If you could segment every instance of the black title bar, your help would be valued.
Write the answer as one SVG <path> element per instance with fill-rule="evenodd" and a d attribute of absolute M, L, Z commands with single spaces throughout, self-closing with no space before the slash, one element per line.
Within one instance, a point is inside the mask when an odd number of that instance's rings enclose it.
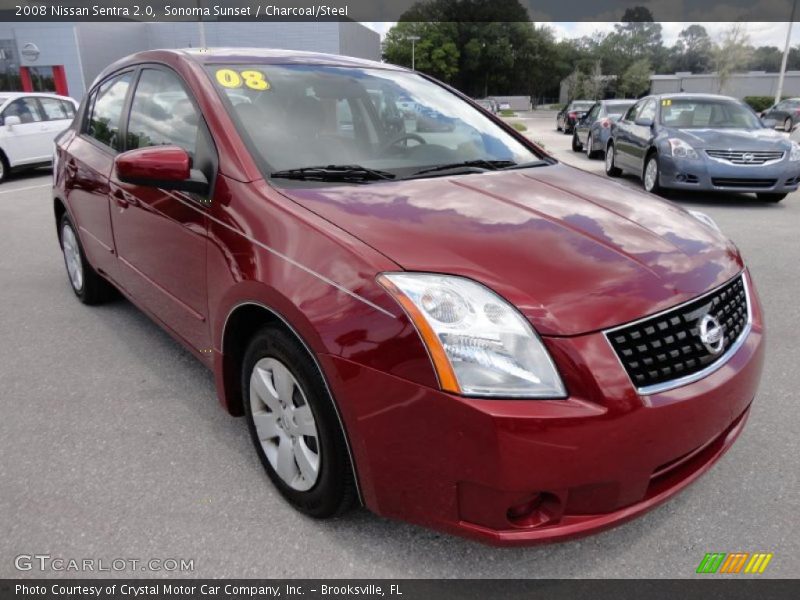
<path fill-rule="evenodd" d="M 217 580 L 57 579 L 0 580 L 0 600 L 44 599 L 149 600 L 227 600 L 232 598 L 246 600 L 271 600 L 276 597 L 291 600 L 328 600 L 336 598 L 358 598 L 366 600 L 462 600 L 499 598 L 510 599 L 580 600 L 664 599 L 697 600 L 780 600 L 800 597 L 800 583 L 796 580 L 772 580 L 743 576 L 730 576 L 688 580 L 388 580 L 255 580 Z"/>
<path fill-rule="evenodd" d="M 407 19 L 407 11 L 416 5 L 431 1 L 399 0 L 176 0 L 159 1 L 137 0 L 0 0 L 0 20 L 37 22 L 80 21 L 138 21 L 147 22 L 212 20 L 225 21 L 353 21 L 390 22 Z M 543 22 L 586 21 L 616 22 L 621 20 L 626 9 L 644 6 L 651 12 L 655 21 L 692 22 L 746 21 L 789 21 L 793 0 L 771 0 L 767 3 L 750 0 L 705 0 L 653 2 L 645 0 L 493 0 L 485 10 L 463 10 L 463 20 L 482 21 L 506 20 Z M 505 4 L 523 7 L 521 11 L 510 13 L 501 9 Z M 466 5 L 476 3 L 465 0 Z"/>

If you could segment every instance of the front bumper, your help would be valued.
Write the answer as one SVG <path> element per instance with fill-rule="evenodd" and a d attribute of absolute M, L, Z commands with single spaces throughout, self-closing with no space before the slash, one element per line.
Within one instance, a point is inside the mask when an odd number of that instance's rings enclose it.
<path fill-rule="evenodd" d="M 707 157 L 702 150 L 698 150 L 699 159 L 685 159 L 664 155 L 660 156 L 660 185 L 665 188 L 691 190 L 752 193 L 790 193 L 797 190 L 800 179 L 800 161 L 791 162 L 787 157 L 775 163 L 760 165 L 736 165 Z"/>
<path fill-rule="evenodd" d="M 760 378 L 764 353 L 761 315 L 756 293 L 751 293 L 754 326 L 743 345 L 721 369 L 692 384 L 643 398 L 637 394 L 603 333 L 544 340 L 560 368 L 571 396 L 553 401 L 472 399 L 451 395 L 327 354 L 321 358 L 345 422 L 365 504 L 376 513 L 499 545 L 517 545 L 560 540 L 586 535 L 626 521 L 666 500 L 700 476 L 729 448 L 743 427 Z"/>

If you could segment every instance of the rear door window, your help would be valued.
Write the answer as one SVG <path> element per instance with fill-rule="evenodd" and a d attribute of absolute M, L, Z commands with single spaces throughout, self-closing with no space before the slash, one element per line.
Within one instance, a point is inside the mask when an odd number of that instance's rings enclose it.
<path fill-rule="evenodd" d="M 91 107 L 86 124 L 85 133 L 94 139 L 107 146 L 116 150 L 121 149 L 120 130 L 122 113 L 133 73 L 128 72 L 108 80 L 99 86 L 93 94 L 90 105 Z"/>
<path fill-rule="evenodd" d="M 72 117 L 66 113 L 66 103 L 54 98 L 40 97 L 39 101 L 47 120 L 64 120 Z"/>

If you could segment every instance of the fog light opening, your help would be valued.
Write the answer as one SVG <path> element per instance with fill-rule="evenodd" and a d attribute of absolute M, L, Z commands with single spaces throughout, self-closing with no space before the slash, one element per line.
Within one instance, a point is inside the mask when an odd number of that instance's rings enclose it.
<path fill-rule="evenodd" d="M 513 526 L 523 528 L 533 528 L 552 523 L 558 520 L 560 513 L 560 502 L 557 496 L 546 492 L 541 492 L 529 497 L 524 501 L 510 507 L 507 512 L 507 519 Z"/>

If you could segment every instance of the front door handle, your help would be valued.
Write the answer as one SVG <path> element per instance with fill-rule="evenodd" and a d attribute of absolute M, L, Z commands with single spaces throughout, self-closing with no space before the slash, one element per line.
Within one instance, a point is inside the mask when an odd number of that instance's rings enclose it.
<path fill-rule="evenodd" d="M 123 190 L 119 189 L 115 189 L 112 194 L 117 205 L 121 210 L 127 209 L 130 205 L 127 195 Z"/>

